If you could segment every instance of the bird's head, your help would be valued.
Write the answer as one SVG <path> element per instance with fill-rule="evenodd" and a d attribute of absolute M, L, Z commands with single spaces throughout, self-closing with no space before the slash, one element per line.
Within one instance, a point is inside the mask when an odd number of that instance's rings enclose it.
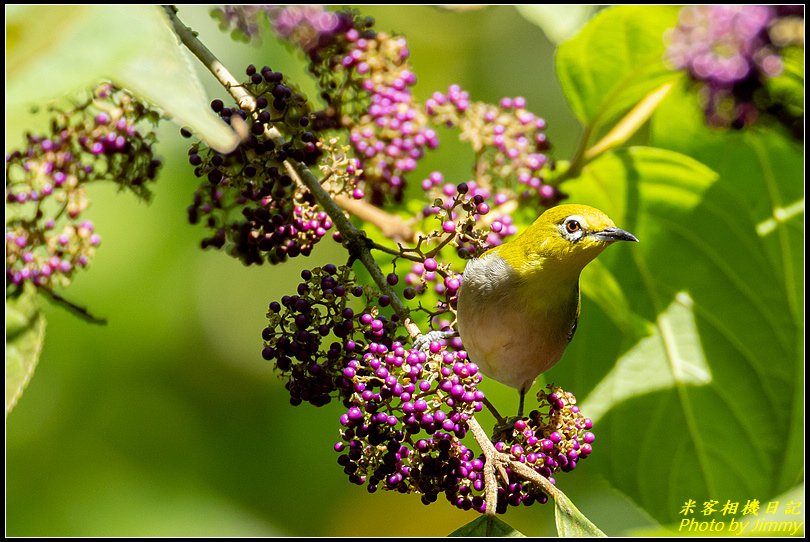
<path fill-rule="evenodd" d="M 553 207 L 547 210 L 517 238 L 503 246 L 499 253 L 514 268 L 524 271 L 540 268 L 557 268 L 563 272 L 578 272 L 608 246 L 617 241 L 627 241 L 638 242 L 637 238 L 627 231 L 617 228 L 612 220 L 602 211 L 587 205 L 567 204 Z"/>

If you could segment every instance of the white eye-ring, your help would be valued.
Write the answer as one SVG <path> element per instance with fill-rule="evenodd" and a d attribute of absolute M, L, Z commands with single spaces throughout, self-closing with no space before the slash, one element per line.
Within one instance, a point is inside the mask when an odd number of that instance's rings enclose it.
<path fill-rule="evenodd" d="M 563 237 L 571 241 L 577 241 L 584 235 L 587 227 L 587 224 L 584 218 L 578 215 L 571 215 L 564 220 L 560 227 Z"/>

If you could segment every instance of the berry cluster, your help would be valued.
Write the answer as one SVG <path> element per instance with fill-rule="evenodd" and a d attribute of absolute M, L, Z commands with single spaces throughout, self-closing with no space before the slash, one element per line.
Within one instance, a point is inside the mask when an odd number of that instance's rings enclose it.
<path fill-rule="evenodd" d="M 434 120 L 459 129 L 460 139 L 469 141 L 477 158 L 475 169 L 475 181 L 479 186 L 508 191 L 520 197 L 536 200 L 545 207 L 556 204 L 563 196 L 556 187 L 545 182 L 546 176 L 553 164 L 546 152 L 551 148 L 545 132 L 546 121 L 526 109 L 526 101 L 524 97 L 503 98 L 498 105 L 470 101 L 469 94 L 457 85 L 451 85 L 446 94 L 436 92 L 425 103 L 426 111 Z"/>
<path fill-rule="evenodd" d="M 320 52 L 332 46 L 343 33 L 354 26 L 354 18 L 351 13 L 344 11 L 334 12 L 317 5 L 245 5 L 237 6 L 227 5 L 214 8 L 210 11 L 211 15 L 218 23 L 221 30 L 230 31 L 233 38 L 239 41 L 250 41 L 259 37 L 261 21 L 266 18 L 269 22 L 272 29 L 278 36 L 294 44 L 315 59 L 319 57 Z"/>
<path fill-rule="evenodd" d="M 447 476 L 455 466 L 450 457 L 466 455 L 466 449 L 458 442 L 467 434 L 469 417 L 482 409 L 483 392 L 476 388 L 482 378 L 476 365 L 468 360 L 465 351 L 451 351 L 434 341 L 425 352 L 414 349 L 407 350 L 401 343 L 395 342 L 389 347 L 372 342 L 364 353 L 350 361 L 343 375 L 352 381 L 354 393 L 348 401 L 348 411 L 341 416 L 341 441 L 334 447 L 338 451 L 347 451 L 339 460 L 350 480 L 358 485 L 367 484 L 371 493 L 381 486 L 385 489 L 423 494 L 425 502 L 434 502 L 439 492 L 455 495 L 460 489 L 456 479 Z"/>
<path fill-rule="evenodd" d="M 146 182 L 155 179 L 160 162 L 153 155 L 152 146 L 155 140 L 154 132 L 143 133 L 135 126 L 142 121 L 157 122 L 159 116 L 134 99 L 132 95 L 105 83 L 97 89 L 91 98 L 69 110 L 57 111 L 51 123 L 51 132 L 47 136 L 27 135 L 27 147 L 22 150 L 16 150 L 6 156 L 6 195 L 8 219 L 6 225 L 6 276 L 9 284 L 20 285 L 28 281 L 39 287 L 66 286 L 75 271 L 88 265 L 100 241 L 92 223 L 81 216 L 90 204 L 85 189 L 88 182 L 109 180 L 145 199 L 150 195 Z"/>
<path fill-rule="evenodd" d="M 547 390 L 540 390 L 536 398 L 542 406 L 540 410 L 532 410 L 527 418 L 519 419 L 514 422 L 513 427 L 494 445 L 498 451 L 509 454 L 516 460 L 530 465 L 536 472 L 554 482 L 553 475 L 559 471 L 568 472 L 574 469 L 577 463 L 590 455 L 595 437 L 591 430 L 594 422 L 584 416 L 577 405 L 575 395 L 560 388 L 548 384 Z M 509 488 L 511 492 L 506 495 L 511 504 L 519 504 L 522 498 L 532 494 Z"/>
<path fill-rule="evenodd" d="M 455 234 L 453 241 L 459 255 L 464 259 L 478 256 L 488 249 L 501 244 L 509 237 L 517 233 L 511 214 L 517 207 L 516 202 L 504 191 L 492 193 L 490 189 L 473 182 L 467 182 L 456 185 L 444 182 L 442 174 L 438 172 L 432 172 L 428 179 L 423 180 L 422 187 L 434 203 L 430 206 L 426 206 L 422 213 L 422 217 L 435 217 L 441 224 L 441 232 L 445 234 Z"/>
<path fill-rule="evenodd" d="M 351 123 L 349 141 L 364 164 L 366 181 L 371 186 L 371 201 L 381 204 L 385 196 L 392 195 L 398 202 L 402 198 L 406 174 L 414 170 L 427 149 L 435 149 L 439 143 L 436 133 L 427 123 L 427 117 L 416 104 L 410 89 L 417 81 L 408 61 L 409 51 L 404 37 L 379 33 L 372 39 L 361 38 L 356 32 L 349 32 L 346 37 L 354 46 L 350 53 L 343 57 L 340 65 L 343 69 L 354 72 L 354 77 L 359 79 L 362 90 L 366 92 L 370 99 L 364 114 Z"/>
<path fill-rule="evenodd" d="M 450 322 L 439 322 L 438 318 L 456 309 L 458 291 L 461 284 L 461 276 L 452 271 L 447 263 L 438 264 L 435 258 L 426 258 L 423 263 L 415 262 L 410 266 L 410 272 L 406 274 L 405 279 L 406 286 L 403 295 L 406 299 L 412 299 L 419 295 L 424 295 L 430 293 L 434 294 L 435 301 L 432 308 L 425 307 L 420 304 L 419 308 L 428 314 L 431 318 L 432 324 L 440 329 L 451 329 Z M 449 345 L 457 350 L 461 350 L 462 346 L 451 341 Z"/>
<path fill-rule="evenodd" d="M 465 420 L 481 408 L 478 399 L 484 396 L 475 387 L 480 379 L 475 364 L 468 362 L 464 352 L 450 352 L 433 342 L 429 353 L 397 351 L 384 352 L 385 356 L 366 354 L 370 367 L 381 373 L 400 363 L 411 368 L 411 377 L 401 382 L 389 376 L 384 381 L 375 375 L 370 379 L 381 381 L 379 393 L 369 392 L 365 381 L 355 381 L 356 390 L 347 412 L 341 416 L 341 440 L 334 447 L 341 454 L 338 461 L 353 484 L 366 485 L 369 492 L 385 489 L 405 493 L 419 493 L 424 504 L 435 502 L 441 493 L 455 507 L 467 510 L 487 511 L 483 497 L 485 457 L 474 453 L 460 442 L 466 432 Z M 516 420 L 503 439 L 495 443 L 495 449 L 534 469 L 537 473 L 555 483 L 552 475 L 560 471 L 568 472 L 591 453 L 594 440 L 591 421 L 579 412 L 574 395 L 549 385 L 549 392 L 541 391 L 537 398 L 549 407 L 546 412 L 533 411 L 528 418 Z M 541 488 L 521 478 L 507 467 L 508 481 L 499 480 L 497 512 L 504 513 L 507 507 L 547 502 L 548 498 Z M 429 368 L 431 356 L 437 363 L 441 357 L 440 377 L 432 380 L 412 375 L 413 367 Z M 466 410 L 459 411 L 459 404 L 466 405 Z"/>
<path fill-rule="evenodd" d="M 274 362 L 286 384 L 293 406 L 306 401 L 316 406 L 328 404 L 334 395 L 344 401 L 354 392 L 352 379 L 357 374 L 348 372 L 356 356 L 368 348 L 375 351 L 393 346 L 398 326 L 398 318 L 395 314 L 388 318 L 379 313 L 379 308 L 370 305 L 357 314 L 349 305 L 352 298 L 360 298 L 367 294 L 357 283 L 350 268 L 329 265 L 301 272 L 303 281 L 297 286 L 297 295 L 283 297 L 280 302 L 272 302 L 267 313 L 268 325 L 262 333 L 265 345 L 261 355 L 266 359 Z M 384 307 L 390 305 L 390 298 L 379 296 L 376 303 Z"/>
<path fill-rule="evenodd" d="M 738 6 L 716 5 L 687 7 L 681 11 L 678 26 L 670 33 L 667 57 L 674 68 L 687 71 L 690 77 L 699 84 L 706 120 L 711 125 L 721 127 L 742 128 L 755 122 L 762 112 L 773 106 L 768 95 L 768 80 L 781 74 L 783 69 L 782 48 L 791 44 L 791 40 L 785 38 L 785 25 L 781 23 L 798 15 L 804 20 L 801 5 L 797 14 L 794 6 L 766 6 L 758 5 Z"/>
<path fill-rule="evenodd" d="M 223 5 L 210 10 L 210 14 L 218 23 L 221 30 L 229 31 L 233 40 L 248 42 L 257 37 L 260 31 L 260 16 L 265 15 L 267 6 L 261 5 Z"/>
<path fill-rule="evenodd" d="M 189 150 L 189 163 L 194 166 L 194 174 L 205 179 L 196 192 L 188 213 L 190 223 L 203 222 L 214 233 L 202 241 L 202 247 L 223 248 L 246 264 L 277 263 L 299 255 L 307 255 L 332 226 L 331 220 L 316 205 L 313 196 L 285 172 L 284 161 L 291 158 L 307 165 L 314 165 L 323 154 L 317 137 L 309 128 L 309 111 L 305 97 L 284 83 L 283 75 L 266 66 L 259 70 L 251 64 L 245 71 L 249 78 L 244 87 L 256 97 L 254 111 L 245 111 L 236 106 L 226 108 L 222 100 L 214 100 L 210 106 L 227 124 L 246 127 L 247 135 L 238 148 L 226 155 L 215 151 L 197 142 Z M 267 130 L 273 125 L 286 140 L 280 144 L 268 135 Z"/>
<path fill-rule="evenodd" d="M 267 14 L 274 32 L 280 37 L 296 45 L 310 56 L 313 61 L 318 61 L 322 55 L 322 51 L 328 49 L 338 41 L 343 34 L 355 27 L 354 17 L 351 13 L 344 11 L 333 12 L 317 5 L 297 5 L 292 6 L 267 6 Z"/>
<path fill-rule="evenodd" d="M 363 199 L 365 194 L 361 187 L 362 177 L 364 172 L 360 161 L 353 157 L 350 145 L 341 144 L 337 137 L 333 137 L 323 143 L 322 149 L 325 154 L 319 165 L 326 186 L 332 195 L 343 195 L 358 200 Z"/>

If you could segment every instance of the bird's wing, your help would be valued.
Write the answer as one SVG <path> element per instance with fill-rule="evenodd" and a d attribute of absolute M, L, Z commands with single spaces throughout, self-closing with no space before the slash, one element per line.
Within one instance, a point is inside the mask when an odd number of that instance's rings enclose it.
<path fill-rule="evenodd" d="M 580 293 L 578 283 L 575 294 L 576 298 L 576 309 L 571 327 L 568 333 L 568 343 L 572 340 L 577 328 L 580 312 Z"/>

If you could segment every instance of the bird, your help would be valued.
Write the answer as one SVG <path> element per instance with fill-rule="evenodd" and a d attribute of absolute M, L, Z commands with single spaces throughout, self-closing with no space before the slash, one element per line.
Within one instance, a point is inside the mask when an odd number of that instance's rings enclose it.
<path fill-rule="evenodd" d="M 562 204 L 548 209 L 515 239 L 489 249 L 466 264 L 457 299 L 457 332 L 471 361 L 477 364 L 482 374 L 518 390 L 520 395 L 518 417 L 522 416 L 525 396 L 537 377 L 554 366 L 561 358 L 576 330 L 580 312 L 579 276 L 582 270 L 608 246 L 619 241 L 639 242 L 634 235 L 617 227 L 605 213 L 591 206 L 575 204 Z"/>

